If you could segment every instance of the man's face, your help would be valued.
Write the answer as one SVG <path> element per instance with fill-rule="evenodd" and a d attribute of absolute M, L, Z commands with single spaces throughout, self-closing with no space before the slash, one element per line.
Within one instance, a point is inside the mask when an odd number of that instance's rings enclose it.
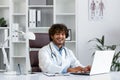
<path fill-rule="evenodd" d="M 65 32 L 58 32 L 60 33 L 56 33 L 52 36 L 51 37 L 54 43 L 59 47 L 60 47 L 64 44 L 66 37 Z"/>

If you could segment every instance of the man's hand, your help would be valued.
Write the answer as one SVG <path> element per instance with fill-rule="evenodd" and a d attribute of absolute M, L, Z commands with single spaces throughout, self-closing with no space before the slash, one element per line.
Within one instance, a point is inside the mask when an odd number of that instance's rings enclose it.
<path fill-rule="evenodd" d="M 79 66 L 77 67 L 73 68 L 69 68 L 68 67 L 67 72 L 81 72 L 85 69 Z"/>
<path fill-rule="evenodd" d="M 79 66 L 74 68 L 69 68 L 68 67 L 67 72 L 75 72 L 73 73 L 77 72 L 76 73 L 78 72 L 85 73 L 90 71 L 91 70 L 91 66 L 87 65 L 89 66 L 84 67 L 84 68 Z"/>
<path fill-rule="evenodd" d="M 78 71 L 74 68 L 69 68 L 68 67 L 67 72 L 71 72 L 76 73 Z"/>
<path fill-rule="evenodd" d="M 85 67 L 84 70 L 85 74 L 87 72 L 90 72 L 91 68 L 91 66 L 89 65 Z"/>

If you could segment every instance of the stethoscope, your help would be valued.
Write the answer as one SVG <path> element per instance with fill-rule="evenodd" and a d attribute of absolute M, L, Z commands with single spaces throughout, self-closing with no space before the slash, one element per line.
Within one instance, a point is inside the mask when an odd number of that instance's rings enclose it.
<path fill-rule="evenodd" d="M 49 43 L 49 47 L 51 51 L 51 57 L 53 60 L 55 56 L 56 60 L 57 62 L 57 57 L 55 53 L 54 53 L 50 44 Z M 65 48 L 63 48 L 65 52 L 65 58 L 67 56 L 67 52 Z"/>

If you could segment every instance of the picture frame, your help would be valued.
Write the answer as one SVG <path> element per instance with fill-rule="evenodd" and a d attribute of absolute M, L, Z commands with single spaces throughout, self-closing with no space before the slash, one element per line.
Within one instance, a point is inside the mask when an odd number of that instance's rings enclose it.
<path fill-rule="evenodd" d="M 72 37 L 72 34 L 71 29 L 68 29 L 68 33 L 69 35 L 67 39 L 66 37 L 66 41 L 71 41 Z"/>

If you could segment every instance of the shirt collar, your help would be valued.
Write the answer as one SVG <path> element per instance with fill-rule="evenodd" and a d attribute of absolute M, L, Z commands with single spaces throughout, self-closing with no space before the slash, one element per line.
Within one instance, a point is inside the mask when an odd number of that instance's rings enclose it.
<path fill-rule="evenodd" d="M 60 48 L 56 45 L 53 43 L 54 47 L 58 50 L 57 51 L 61 52 L 64 48 L 65 46 L 64 45 Z"/>

